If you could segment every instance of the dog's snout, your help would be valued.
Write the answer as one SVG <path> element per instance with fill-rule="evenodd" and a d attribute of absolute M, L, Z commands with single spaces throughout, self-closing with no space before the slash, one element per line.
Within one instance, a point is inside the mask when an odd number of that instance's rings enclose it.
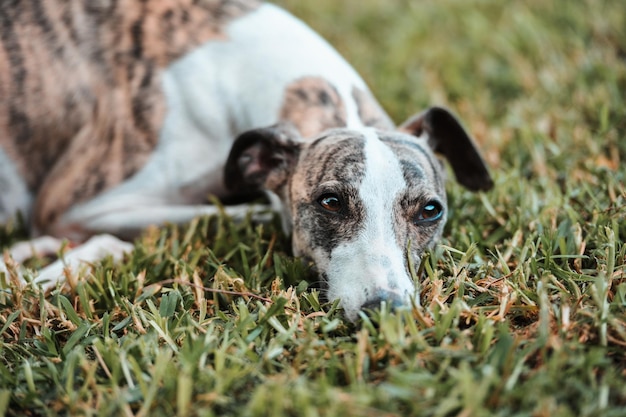
<path fill-rule="evenodd" d="M 379 294 L 375 297 L 366 301 L 361 307 L 361 310 L 372 310 L 380 308 L 383 303 L 389 306 L 392 310 L 400 307 L 405 304 L 402 298 L 398 294 L 386 291 Z"/>

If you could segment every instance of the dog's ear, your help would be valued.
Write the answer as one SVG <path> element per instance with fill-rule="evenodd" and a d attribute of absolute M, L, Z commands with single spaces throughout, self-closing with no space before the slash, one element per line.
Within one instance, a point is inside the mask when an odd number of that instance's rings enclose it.
<path fill-rule="evenodd" d="M 231 150 L 225 166 L 224 175 L 225 184 L 228 189 L 238 193 L 259 191 L 265 189 L 277 192 L 281 186 L 285 184 L 297 160 L 300 149 L 301 138 L 296 129 L 287 124 L 278 124 L 269 127 L 251 130 L 243 133 L 236 139 Z"/>
<path fill-rule="evenodd" d="M 472 191 L 487 190 L 493 187 L 493 182 L 486 165 L 473 141 L 464 129 L 456 117 L 447 110 L 439 107 L 432 107 L 408 120 L 398 128 L 400 130 L 419 137 L 426 133 L 429 146 L 436 152 L 444 155 L 452 167 L 458 182 Z"/>

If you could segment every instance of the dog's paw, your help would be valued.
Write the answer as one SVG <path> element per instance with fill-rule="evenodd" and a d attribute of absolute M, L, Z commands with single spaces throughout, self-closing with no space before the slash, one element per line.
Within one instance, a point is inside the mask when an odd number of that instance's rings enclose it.
<path fill-rule="evenodd" d="M 121 260 L 125 254 L 129 253 L 133 250 L 134 245 L 109 234 L 100 234 L 92 237 L 83 244 L 74 249 L 65 256 L 66 262 L 71 256 L 72 260 L 76 259 L 83 262 L 94 262 L 110 255 L 115 261 Z"/>
<path fill-rule="evenodd" d="M 11 247 L 9 250 L 9 254 L 14 261 L 20 264 L 33 257 L 39 257 L 53 255 L 57 254 L 63 245 L 63 241 L 50 236 L 42 236 L 31 240 L 19 242 Z"/>
<path fill-rule="evenodd" d="M 119 262 L 124 255 L 132 251 L 134 247 L 131 243 L 123 241 L 111 235 L 105 234 L 94 236 L 82 244 L 61 254 L 61 258 L 53 262 L 39 271 L 34 279 L 34 283 L 39 284 L 45 290 L 51 289 L 55 287 L 60 283 L 65 282 L 68 278 L 73 281 L 81 269 L 110 255 L 115 262 Z"/>

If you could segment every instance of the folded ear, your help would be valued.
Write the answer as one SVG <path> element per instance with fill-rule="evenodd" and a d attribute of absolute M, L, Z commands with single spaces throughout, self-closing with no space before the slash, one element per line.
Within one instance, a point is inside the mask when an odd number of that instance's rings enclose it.
<path fill-rule="evenodd" d="M 224 173 L 225 184 L 228 189 L 238 193 L 251 192 L 267 189 L 276 192 L 286 181 L 296 163 L 300 148 L 301 139 L 296 129 L 284 123 L 272 126 L 248 131 L 243 133 L 235 140 L 226 163 Z"/>
<path fill-rule="evenodd" d="M 411 118 L 399 127 L 400 130 L 419 137 L 426 133 L 429 146 L 436 152 L 444 155 L 451 165 L 458 182 L 472 191 L 487 190 L 493 187 L 493 182 L 486 165 L 473 141 L 456 118 L 448 110 L 438 107 L 433 107 Z"/>

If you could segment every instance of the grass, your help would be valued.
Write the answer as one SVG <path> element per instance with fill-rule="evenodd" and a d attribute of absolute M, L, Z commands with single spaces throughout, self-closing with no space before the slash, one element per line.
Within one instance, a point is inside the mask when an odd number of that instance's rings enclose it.
<path fill-rule="evenodd" d="M 0 293 L 0 415 L 177 416 L 621 416 L 626 415 L 626 9 L 622 1 L 585 1 L 529 0 L 521 2 L 438 0 L 299 1 L 281 0 L 282 4 L 326 36 L 358 69 L 397 122 L 431 104 L 447 105 L 459 114 L 480 143 L 495 175 L 496 189 L 484 194 L 470 194 L 452 181 L 449 186 L 450 218 L 442 244 L 425 256 L 420 272 L 421 308 L 393 313 L 382 309 L 356 326 L 344 321 L 336 305 L 321 303 L 319 292 L 307 283 L 316 280 L 307 266 L 289 256 L 289 242 L 276 225 L 235 224 L 224 218 L 199 218 L 187 226 L 153 228 L 136 241 L 136 251 L 118 266 L 105 259 L 84 272 L 74 288 L 46 296 L 31 286 Z M 22 238 L 19 225 L 6 225 L 0 232 L 0 247 Z"/>

